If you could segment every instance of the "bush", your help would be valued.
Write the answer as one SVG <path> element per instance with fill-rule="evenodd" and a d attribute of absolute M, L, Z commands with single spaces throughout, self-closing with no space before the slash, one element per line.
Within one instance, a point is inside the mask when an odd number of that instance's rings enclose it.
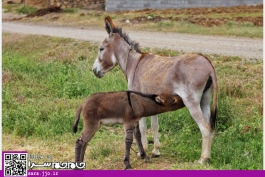
<path fill-rule="evenodd" d="M 17 13 L 22 14 L 30 14 L 35 12 L 38 10 L 34 7 L 28 6 L 24 6 L 21 8 L 17 9 Z"/>

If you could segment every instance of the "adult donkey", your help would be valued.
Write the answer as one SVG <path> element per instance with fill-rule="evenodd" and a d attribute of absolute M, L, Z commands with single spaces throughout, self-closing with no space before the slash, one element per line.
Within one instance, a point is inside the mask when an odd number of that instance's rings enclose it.
<path fill-rule="evenodd" d="M 184 105 L 187 107 L 192 117 L 198 125 L 202 135 L 202 149 L 201 156 L 198 162 L 203 163 L 210 159 L 211 144 L 214 132 L 217 109 L 217 95 L 218 90 L 217 79 L 214 67 L 206 57 L 196 54 L 189 54 L 172 57 L 165 57 L 141 52 L 138 43 L 130 39 L 126 33 L 122 32 L 122 28 L 116 27 L 109 16 L 105 18 L 105 28 L 108 34 L 108 36 L 99 47 L 99 52 L 93 66 L 93 73 L 99 78 L 103 77 L 105 73 L 111 70 L 118 64 L 128 80 L 128 90 L 157 94 L 163 92 L 169 92 L 173 94 L 178 94 L 183 100 Z M 158 116 L 152 116 L 151 123 L 154 133 L 154 144 L 153 155 L 158 156 L 160 155 L 159 148 L 160 146 L 158 130 Z M 146 124 L 146 118 L 142 118 L 140 121 L 140 129 L 142 136 L 142 142 L 145 149 L 147 149 Z M 210 108 L 212 93 L 214 89 L 212 111 Z"/>

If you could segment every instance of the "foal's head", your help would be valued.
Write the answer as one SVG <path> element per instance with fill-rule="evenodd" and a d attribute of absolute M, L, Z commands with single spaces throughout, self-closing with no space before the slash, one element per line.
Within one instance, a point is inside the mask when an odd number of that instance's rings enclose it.
<path fill-rule="evenodd" d="M 181 104 L 182 102 L 182 100 L 180 96 L 178 95 L 173 95 L 169 93 L 165 92 L 163 93 L 162 93 L 156 96 L 155 99 L 156 102 L 164 106 L 169 107 L 173 106 L 177 104 Z"/>
<path fill-rule="evenodd" d="M 95 75 L 99 78 L 103 77 L 105 73 L 106 73 L 111 70 L 118 64 L 123 61 L 118 61 L 119 58 L 122 58 L 122 60 L 127 60 L 123 57 L 131 50 L 129 49 L 133 49 L 138 52 L 141 53 L 140 49 L 139 48 L 139 44 L 130 39 L 128 35 L 126 33 L 122 32 L 122 29 L 114 26 L 112 20 L 109 16 L 105 18 L 105 28 L 108 34 L 108 36 L 102 43 L 99 48 L 98 56 L 97 57 L 94 63 L 93 67 L 93 71 Z"/>
<path fill-rule="evenodd" d="M 184 104 L 182 98 L 178 95 L 173 95 L 170 93 L 162 93 L 160 94 L 155 97 L 155 101 L 159 104 L 163 106 L 159 108 L 162 108 L 162 112 L 172 111 L 183 108 L 184 106 Z"/>

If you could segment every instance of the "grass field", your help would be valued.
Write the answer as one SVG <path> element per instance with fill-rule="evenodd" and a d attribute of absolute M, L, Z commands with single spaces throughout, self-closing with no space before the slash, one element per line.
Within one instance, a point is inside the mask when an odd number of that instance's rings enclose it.
<path fill-rule="evenodd" d="M 88 95 L 97 92 L 127 90 L 127 81 L 118 67 L 101 79 L 97 79 L 92 72 L 92 66 L 98 51 L 98 46 L 85 41 L 78 41 L 70 39 L 40 36 L 3 33 L 2 44 L 2 108 L 3 150 L 27 150 L 29 154 L 50 155 L 53 162 L 70 162 L 74 160 L 74 145 L 82 129 L 83 124 L 79 122 L 79 129 L 77 134 L 72 133 L 72 125 L 74 120 L 75 110 L 78 106 Z M 189 114 L 186 108 L 177 111 L 159 115 L 161 143 L 161 157 L 152 159 L 152 163 L 145 163 L 137 157 L 136 153 L 131 151 L 132 168 L 137 169 L 263 169 L 263 145 L 262 140 L 263 124 L 262 120 L 263 110 L 263 69 L 263 62 L 246 62 L 237 57 L 208 55 L 216 69 L 219 85 L 219 109 L 217 121 L 217 127 L 212 147 L 212 161 L 206 165 L 200 165 L 192 163 L 200 157 L 201 145 L 201 135 L 197 126 Z M 123 125 L 104 125 L 96 134 L 90 143 L 86 152 L 85 159 L 87 169 L 124 169 L 123 158 L 124 154 Z M 152 49 L 146 48 L 142 51 L 165 55 L 178 55 L 178 51 Z M 148 130 L 149 139 L 152 140 L 152 132 Z M 147 154 L 151 153 L 153 145 L 150 145 Z M 43 163 L 43 160 L 36 160 L 36 163 Z M 137 150 L 136 145 L 132 148 Z M 147 124 L 150 126 L 150 119 Z"/>

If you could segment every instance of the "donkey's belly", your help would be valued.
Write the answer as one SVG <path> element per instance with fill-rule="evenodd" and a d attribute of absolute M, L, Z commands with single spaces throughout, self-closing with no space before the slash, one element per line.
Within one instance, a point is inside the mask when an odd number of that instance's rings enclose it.
<path fill-rule="evenodd" d="M 164 84 L 151 82 L 149 83 L 142 84 L 139 91 L 144 93 L 155 94 L 159 94 L 163 92 L 174 93 L 174 89 L 172 84 Z"/>

